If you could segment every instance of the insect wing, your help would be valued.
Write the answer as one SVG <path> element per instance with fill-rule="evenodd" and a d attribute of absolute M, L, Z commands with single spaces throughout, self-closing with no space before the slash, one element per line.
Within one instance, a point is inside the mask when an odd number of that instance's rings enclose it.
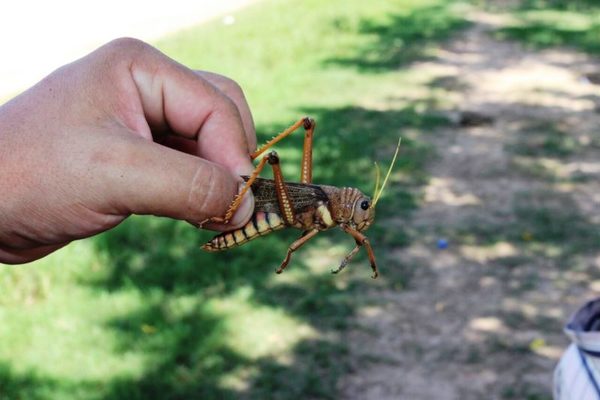
<path fill-rule="evenodd" d="M 294 207 L 294 212 L 299 213 L 303 212 L 311 207 L 315 207 L 319 201 L 328 202 L 328 197 L 321 187 L 317 185 L 297 183 L 286 182 L 287 191 Z M 270 179 L 257 178 L 251 187 L 255 200 L 255 211 L 261 211 L 280 214 L 280 210 L 274 181 Z M 243 177 L 246 181 L 249 178 L 245 176 Z"/>

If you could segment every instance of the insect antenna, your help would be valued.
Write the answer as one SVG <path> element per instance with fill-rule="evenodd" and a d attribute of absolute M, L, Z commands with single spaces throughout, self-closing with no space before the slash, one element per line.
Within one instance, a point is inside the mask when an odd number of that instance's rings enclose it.
<path fill-rule="evenodd" d="M 372 199 L 375 199 L 379 189 L 380 179 L 381 177 L 379 165 L 378 166 L 377 162 L 374 162 L 376 177 L 375 187 L 374 190 L 373 194 Z"/>
<path fill-rule="evenodd" d="M 395 152 L 389 168 L 384 179 L 380 189 L 379 190 L 374 196 L 373 202 L 372 203 L 372 207 L 375 207 L 382 194 L 386 184 L 391 174 L 391 172 L 395 163 L 400 147 L 401 142 L 401 138 L 400 137 Z"/>

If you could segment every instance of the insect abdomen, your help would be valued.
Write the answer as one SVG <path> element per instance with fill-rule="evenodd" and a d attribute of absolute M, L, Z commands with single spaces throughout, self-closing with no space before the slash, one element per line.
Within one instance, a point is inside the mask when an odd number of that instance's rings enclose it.
<path fill-rule="evenodd" d="M 203 249 L 209 251 L 217 251 L 224 250 L 241 245 L 257 237 L 266 235 L 271 232 L 285 227 L 284 223 L 278 214 L 265 212 L 256 212 L 245 226 L 236 230 L 221 233 L 202 246 Z"/>

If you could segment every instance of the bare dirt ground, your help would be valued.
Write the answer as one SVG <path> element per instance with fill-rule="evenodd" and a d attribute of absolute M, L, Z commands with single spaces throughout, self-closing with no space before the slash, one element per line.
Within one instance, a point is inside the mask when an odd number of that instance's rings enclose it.
<path fill-rule="evenodd" d="M 582 53 L 567 49 L 536 51 L 525 49 L 518 43 L 495 40 L 491 32 L 503 20 L 480 12 L 472 17 L 474 25 L 440 51 L 434 59 L 411 67 L 436 76 L 437 90 L 446 90 L 457 111 L 470 110 L 492 117 L 493 121 L 479 126 L 446 128 L 425 134 L 425 140 L 434 146 L 438 155 L 427 167 L 432 178 L 421 194 L 422 204 L 407 222 L 414 238 L 410 246 L 394 253 L 413 272 L 407 288 L 375 290 L 368 294 L 376 306 L 363 307 L 348 338 L 355 370 L 339 385 L 345 399 L 551 399 L 552 371 L 568 341 L 562 332 L 563 323 L 579 305 L 600 293 L 600 252 L 576 249 L 578 244 L 596 230 L 600 221 L 600 141 L 599 87 L 582 78 L 586 72 L 600 70 L 598 63 Z M 570 230 L 572 224 L 582 228 L 562 244 L 559 235 Z M 558 219 L 546 221 L 534 217 L 540 208 Z M 436 248 L 436 239 L 447 236 L 450 246 L 444 250 Z M 555 132 L 564 142 L 547 142 L 549 132 Z M 543 237 L 545 232 L 558 235 L 555 239 Z"/>

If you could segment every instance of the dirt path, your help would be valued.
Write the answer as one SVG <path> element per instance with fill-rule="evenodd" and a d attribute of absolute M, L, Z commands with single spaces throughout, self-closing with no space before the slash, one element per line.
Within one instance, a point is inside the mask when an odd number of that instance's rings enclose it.
<path fill-rule="evenodd" d="M 410 248 L 400 249 L 393 255 L 415 270 L 407 289 L 373 290 L 370 296 L 377 305 L 363 308 L 349 337 L 355 370 L 339 385 L 345 399 L 545 399 L 551 396 L 552 371 L 567 341 L 562 332 L 563 322 L 580 303 L 599 293 L 600 252 L 577 251 L 578 235 L 585 241 L 586 227 L 595 230 L 600 219 L 600 132 L 599 88 L 582 79 L 583 73 L 600 68 L 584 55 L 571 50 L 531 52 L 515 43 L 496 41 L 490 33 L 501 20 L 481 12 L 473 16 L 474 26 L 441 50 L 435 60 L 412 66 L 435 77 L 434 90 L 445 90 L 458 109 L 480 112 L 493 118 L 493 123 L 472 127 L 457 126 L 425 134 L 424 140 L 435 146 L 439 157 L 428 166 L 432 179 L 422 194 L 424 201 L 408 223 L 416 234 Z M 569 236 L 573 240 L 561 246 L 543 233 L 559 235 L 581 224 L 581 230 Z M 540 209 L 558 213 L 556 222 L 547 222 L 535 212 Z M 437 250 L 435 243 L 442 236 L 451 241 L 447 250 Z M 547 141 L 550 132 L 561 138 L 559 142 Z"/>

